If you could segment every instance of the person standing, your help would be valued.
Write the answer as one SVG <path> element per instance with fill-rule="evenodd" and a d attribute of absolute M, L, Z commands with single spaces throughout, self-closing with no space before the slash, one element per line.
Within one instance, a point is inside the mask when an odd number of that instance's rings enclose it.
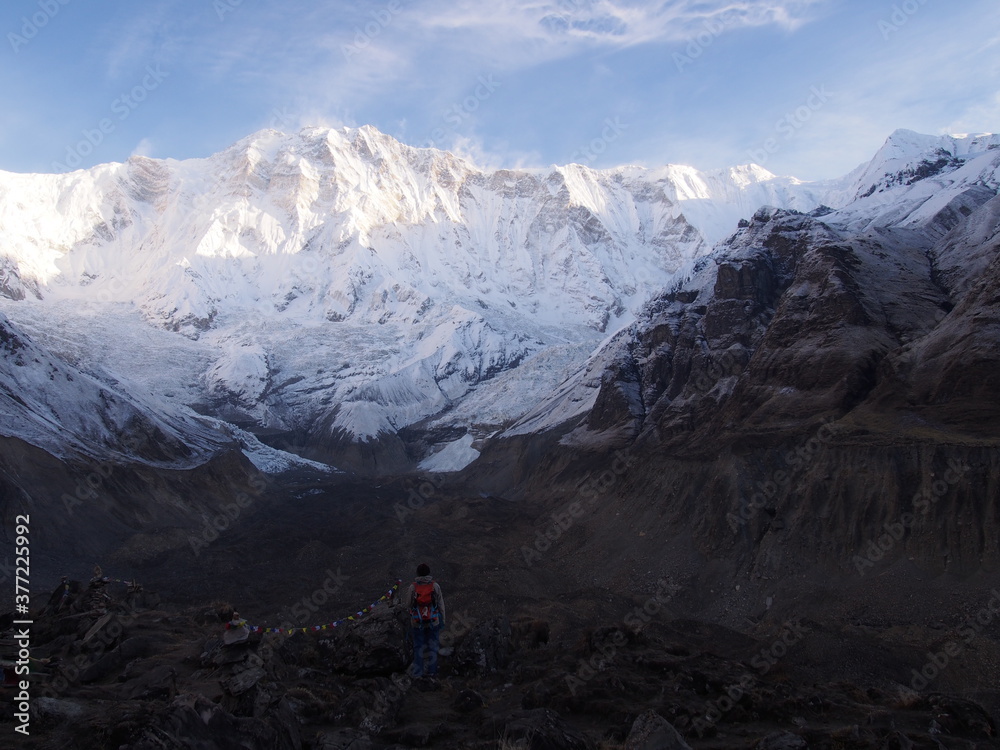
<path fill-rule="evenodd" d="M 432 578 L 429 566 L 422 562 L 416 569 L 417 576 L 408 589 L 402 600 L 409 609 L 410 619 L 409 635 L 413 646 L 414 655 L 410 674 L 415 677 L 436 677 L 438 670 L 439 635 L 445 624 L 445 604 L 440 585 Z"/>

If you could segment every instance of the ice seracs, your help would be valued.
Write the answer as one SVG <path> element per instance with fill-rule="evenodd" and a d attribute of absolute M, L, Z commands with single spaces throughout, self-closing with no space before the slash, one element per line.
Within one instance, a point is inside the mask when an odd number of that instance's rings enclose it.
<path fill-rule="evenodd" d="M 52 354 L 142 395 L 143 408 L 225 420 L 280 447 L 334 446 L 313 456 L 336 462 L 338 445 L 392 440 L 403 428 L 438 430 L 450 436 L 446 449 L 425 446 L 407 460 L 454 467 L 475 454 L 472 440 L 532 413 L 565 376 L 578 370 L 606 336 L 629 324 L 645 302 L 763 205 L 808 212 L 823 204 L 841 209 L 836 220 L 851 223 L 914 220 L 971 180 L 995 190 L 997 136 L 931 137 L 897 131 L 872 162 L 839 181 L 812 184 L 773 175 L 755 164 L 704 173 L 686 166 L 593 170 L 579 165 L 527 170 L 484 170 L 445 151 L 411 148 L 369 127 L 335 130 L 311 127 L 293 135 L 263 130 L 208 158 L 183 161 L 138 158 L 63 175 L 0 175 L 0 306 L 13 323 L 46 342 Z M 361 452 L 354 468 L 373 469 L 378 451 Z M 162 374 L 169 370 L 183 383 L 173 387 Z"/>

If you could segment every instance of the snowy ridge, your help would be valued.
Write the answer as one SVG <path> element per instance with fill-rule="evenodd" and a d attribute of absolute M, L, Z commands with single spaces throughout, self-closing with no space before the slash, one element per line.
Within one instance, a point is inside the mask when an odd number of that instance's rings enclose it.
<path fill-rule="evenodd" d="M 921 274 L 937 273 L 957 299 L 997 256 L 1000 239 L 1000 135 L 926 137 L 908 131 L 896 131 L 873 161 L 840 180 L 824 183 L 827 191 L 824 206 L 846 201 L 839 209 L 822 213 L 814 242 L 833 240 L 847 242 L 862 234 L 895 249 L 899 255 L 873 254 L 871 273 L 888 297 L 896 294 L 892 315 L 907 315 L 906 297 L 922 283 L 931 285 Z M 628 349 L 642 327 L 664 312 L 662 299 L 640 312 L 637 321 L 604 341 L 586 363 L 568 375 L 561 385 L 499 436 L 509 437 L 555 430 L 580 419 L 592 411 L 606 377 L 618 360 L 627 359 Z M 672 301 L 668 307 L 678 313 L 689 307 L 705 307 L 714 299 L 719 264 L 738 263 L 758 253 L 764 228 L 775 210 L 766 207 L 755 213 L 756 224 L 715 247 L 710 254 L 692 259 L 677 269 L 669 289 L 683 292 L 684 302 Z M 579 427 L 562 437 L 562 443 L 579 445 L 597 438 L 585 427 Z M 852 200 L 844 197 L 866 183 L 882 187 Z M 731 386 L 732 377 L 719 378 L 711 393 Z M 800 297 L 813 297 L 817 290 L 804 288 L 789 291 Z M 931 169 L 926 167 L 929 157 L 942 160 Z M 624 392 L 631 384 L 619 383 Z M 895 246 L 904 237 L 905 247 Z M 818 196 L 823 186 L 815 186 Z"/>
<path fill-rule="evenodd" d="M 872 160 L 847 177 L 853 182 L 850 186 L 857 191 L 854 197 L 859 198 L 865 194 L 896 185 L 909 184 L 938 173 L 1000 147 L 1000 135 L 986 134 L 959 136 L 929 136 L 902 129 L 894 132 Z"/>
<path fill-rule="evenodd" d="M 64 362 L 19 329 L 0 312 L 0 403 L 0 434 L 21 439 L 43 448 L 59 458 L 105 459 L 116 456 L 155 465 L 186 467 L 198 465 L 220 451 L 235 447 L 224 431 L 217 429 L 213 421 L 158 403 L 145 401 L 115 385 L 111 376 L 102 372 L 89 373 Z"/>
<path fill-rule="evenodd" d="M 812 184 L 773 175 L 755 164 L 704 173 L 689 167 L 590 169 L 577 165 L 540 170 L 484 170 L 447 152 L 408 147 L 370 127 L 336 130 L 309 128 L 295 135 L 262 130 L 210 158 L 180 161 L 139 158 L 64 175 L 0 175 L 0 293 L 7 316 L 89 371 L 115 373 L 124 387 L 141 392 L 150 412 L 193 409 L 252 431 L 288 434 L 296 445 L 343 436 L 360 441 L 374 440 L 413 424 L 477 427 L 478 435 L 525 416 L 558 383 L 580 368 L 608 332 L 627 326 L 645 301 L 763 205 L 806 211 L 823 204 L 839 207 L 838 222 L 919 223 L 947 188 L 957 194 L 971 181 L 995 186 L 997 136 L 934 138 L 898 131 L 874 160 L 842 180 Z M 475 453 L 464 437 L 441 460 L 443 466 Z M 63 327 L 88 340 L 84 348 L 58 334 Z M 921 165 L 940 152 L 949 156 L 931 172 Z M 855 201 L 858 190 L 869 183 L 883 188 Z M 84 308 L 90 318 L 85 327 L 77 321 Z"/>

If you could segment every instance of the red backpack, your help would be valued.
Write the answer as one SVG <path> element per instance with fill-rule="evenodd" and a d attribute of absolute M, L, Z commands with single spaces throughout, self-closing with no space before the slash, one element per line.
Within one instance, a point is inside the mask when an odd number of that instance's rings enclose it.
<path fill-rule="evenodd" d="M 410 614 L 413 625 L 423 627 L 437 625 L 439 621 L 439 616 L 434 589 L 434 582 L 427 583 L 413 582 L 414 594 L 411 604 Z"/>

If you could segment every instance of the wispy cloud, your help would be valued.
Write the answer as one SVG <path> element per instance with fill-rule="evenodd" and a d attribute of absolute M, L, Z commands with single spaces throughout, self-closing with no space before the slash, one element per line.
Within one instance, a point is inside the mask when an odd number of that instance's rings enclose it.
<path fill-rule="evenodd" d="M 724 20 L 727 29 L 772 25 L 793 30 L 813 18 L 818 7 L 829 5 L 829 0 L 662 0 L 650 3 L 639 0 L 560 0 L 556 2 L 519 2 L 515 0 L 500 0 L 487 5 L 471 0 L 443 3 L 429 2 L 422 17 L 422 26 L 456 32 L 489 32 L 497 41 L 508 42 L 512 39 L 526 39 L 553 43 L 558 51 L 560 42 L 569 41 L 578 46 L 603 46 L 620 47 L 656 41 L 683 41 L 703 32 L 706 21 Z"/>
<path fill-rule="evenodd" d="M 977 133 L 987 129 L 991 132 L 1000 132 L 1000 93 L 996 93 L 991 97 L 986 98 L 982 101 L 970 104 L 960 116 L 952 120 L 940 130 L 944 134 Z"/>
<path fill-rule="evenodd" d="M 154 155 L 155 145 L 153 141 L 149 138 L 144 138 L 132 149 L 131 156 L 151 157 Z"/>
<path fill-rule="evenodd" d="M 706 28 L 721 28 L 724 33 L 750 27 L 772 26 L 792 31 L 813 19 L 822 8 L 830 6 L 833 0 L 661 0 L 654 2 L 639 0 L 559 0 L 555 2 L 525 2 L 518 0 L 497 0 L 488 4 L 472 0 L 426 0 L 413 18 L 429 39 L 444 39 L 499 68 L 518 68 L 587 51 L 614 50 L 647 43 L 688 41 L 704 33 Z"/>
<path fill-rule="evenodd" d="M 478 113 L 463 110 L 448 127 L 449 113 L 473 96 L 481 76 L 513 74 L 584 54 L 596 55 L 645 44 L 687 40 L 721 25 L 724 33 L 750 27 L 770 26 L 792 32 L 833 0 L 662 0 L 653 3 L 636 0 L 497 0 L 488 4 L 473 0 L 392 0 L 350 10 L 294 4 L 268 26 L 271 36 L 282 36 L 280 56 L 273 54 L 274 40 L 256 40 L 249 46 L 234 27 L 225 39 L 214 38 L 213 55 L 238 69 L 253 70 L 254 85 L 283 91 L 296 100 L 295 108 L 349 122 L 355 119 L 354 112 L 406 101 L 416 114 L 409 121 L 409 142 L 462 150 L 490 159 L 477 132 Z M 432 133 L 445 130 L 443 141 Z"/>
<path fill-rule="evenodd" d="M 106 25 L 95 41 L 103 52 L 106 76 L 113 81 L 131 75 L 134 69 L 140 69 L 151 62 L 184 46 L 184 39 L 190 37 L 190 32 L 185 30 L 185 14 L 177 13 L 178 0 L 169 1 L 150 5 L 136 5 L 118 18 L 118 23 Z"/>
<path fill-rule="evenodd" d="M 153 3 L 121 4 L 114 14 L 93 13 L 74 3 L 18 59 L 23 66 L 10 73 L 8 99 L 26 122 L 3 118 L 0 142 L 34 144 L 33 169 L 80 140 L 109 109 L 109 103 L 140 81 L 149 64 L 160 65 L 171 79 L 149 104 L 130 112 L 93 158 L 123 158 L 144 138 L 152 139 L 159 153 L 172 156 L 202 155 L 262 126 L 292 131 L 303 125 L 373 125 L 411 144 L 453 149 L 482 163 L 541 164 L 564 161 L 599 137 L 606 118 L 621 118 L 630 128 L 591 164 L 604 167 L 628 161 L 657 164 L 669 159 L 706 167 L 738 163 L 776 132 L 776 124 L 802 106 L 813 86 L 827 86 L 834 95 L 782 144 L 767 166 L 781 172 L 830 177 L 866 157 L 897 126 L 928 132 L 994 130 L 1000 115 L 995 81 L 1000 74 L 1000 8 L 994 0 L 974 0 L 953 4 L 858 0 L 476 0 L 372 0 L 368 3 L 287 1 L 279 5 L 241 0 L 158 0 Z M 9 145 L 8 165 L 26 162 L 15 145 Z M 678 55 L 692 59 L 681 70 Z"/>

